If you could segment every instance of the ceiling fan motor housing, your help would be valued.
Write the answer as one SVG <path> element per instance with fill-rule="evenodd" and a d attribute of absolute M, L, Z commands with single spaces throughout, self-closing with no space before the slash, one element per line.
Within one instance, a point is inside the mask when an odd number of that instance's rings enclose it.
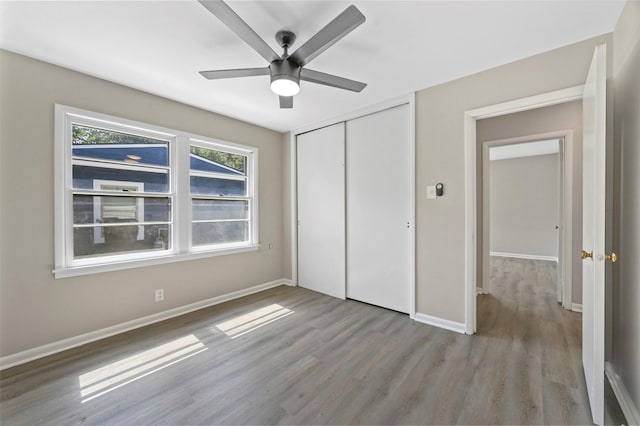
<path fill-rule="evenodd" d="M 293 81 L 297 84 L 299 84 L 300 78 L 301 67 L 285 58 L 284 60 L 275 60 L 269 64 L 271 81 L 272 83 L 276 80 L 285 79 Z"/>

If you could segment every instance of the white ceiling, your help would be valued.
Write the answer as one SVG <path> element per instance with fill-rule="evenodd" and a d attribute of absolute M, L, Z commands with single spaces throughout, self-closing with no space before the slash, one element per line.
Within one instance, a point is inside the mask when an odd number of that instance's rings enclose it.
<path fill-rule="evenodd" d="M 280 131 L 295 129 L 342 115 L 421 89 L 612 31 L 625 2 L 616 0 L 491 1 L 228 1 L 229 5 L 277 52 L 281 50 L 273 38 L 278 29 L 293 30 L 298 36 L 295 49 L 351 4 L 355 4 L 367 18 L 366 22 L 310 63 L 308 68 L 366 82 L 369 86 L 360 94 L 304 82 L 291 110 L 280 110 L 277 97 L 269 90 L 269 76 L 209 81 L 196 72 L 202 70 L 267 66 L 267 62 L 197 2 L 186 1 L 152 1 L 0 2 L 0 47 L 6 49 L 208 110 Z"/>

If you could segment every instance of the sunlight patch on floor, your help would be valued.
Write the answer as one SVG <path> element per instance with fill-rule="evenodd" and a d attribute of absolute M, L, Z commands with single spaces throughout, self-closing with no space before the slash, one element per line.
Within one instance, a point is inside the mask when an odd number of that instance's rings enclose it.
<path fill-rule="evenodd" d="M 93 370 L 79 376 L 80 393 L 82 398 L 82 403 L 86 402 L 168 367 L 208 349 L 197 337 L 192 334 L 128 357 Z"/>
<path fill-rule="evenodd" d="M 289 315 L 295 312 L 278 304 L 272 304 L 267 306 L 218 324 L 215 327 L 233 339 L 241 336 Z"/>

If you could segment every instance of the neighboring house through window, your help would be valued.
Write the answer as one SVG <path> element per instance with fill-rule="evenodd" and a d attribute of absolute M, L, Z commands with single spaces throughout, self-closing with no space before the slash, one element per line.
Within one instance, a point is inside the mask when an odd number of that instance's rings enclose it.
<path fill-rule="evenodd" d="M 257 248 L 257 149 L 68 107 L 56 104 L 56 277 L 111 270 L 228 253 Z"/>
<path fill-rule="evenodd" d="M 94 197 L 93 201 L 94 209 L 93 213 L 96 223 L 110 223 L 122 221 L 138 222 L 142 222 L 144 217 L 144 198 L 104 196 L 106 197 Z M 99 191 L 135 192 L 139 193 L 144 191 L 144 182 L 138 182 L 115 181 L 95 179 L 93 182 L 94 190 Z M 104 227 L 95 227 L 93 244 L 105 244 Z M 144 226 L 137 226 L 136 240 L 144 240 Z"/>

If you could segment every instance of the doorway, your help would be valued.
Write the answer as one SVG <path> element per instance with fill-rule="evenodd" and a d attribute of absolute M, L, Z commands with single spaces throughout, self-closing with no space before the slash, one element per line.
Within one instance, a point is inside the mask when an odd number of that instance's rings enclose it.
<path fill-rule="evenodd" d="M 479 198 L 480 207 L 478 213 L 482 229 L 479 250 L 482 260 L 478 278 L 478 294 L 491 293 L 491 264 L 495 257 L 502 257 L 556 262 L 551 268 L 555 273 L 556 300 L 566 309 L 573 309 L 572 268 L 571 254 L 574 245 L 573 236 L 573 129 L 558 132 L 482 142 L 482 181 Z M 482 135 L 485 123 L 479 122 L 479 128 Z M 549 111 L 554 115 L 558 111 Z"/>
<path fill-rule="evenodd" d="M 481 168 L 482 156 L 478 154 L 477 131 L 477 121 L 490 118 L 508 116 L 515 117 L 517 113 L 539 111 L 546 107 L 556 106 L 582 100 L 584 86 L 574 87 L 476 109 L 465 112 L 465 245 L 465 333 L 473 334 L 477 331 L 476 300 L 478 285 L 482 279 L 482 257 L 477 255 L 482 253 L 482 226 L 478 226 L 479 222 L 478 216 L 480 204 L 478 190 L 481 180 L 478 176 L 478 172 Z M 567 161 L 573 162 L 572 156 L 566 155 L 564 159 L 566 170 L 574 169 L 574 175 L 578 175 L 578 165 L 569 167 Z M 574 284 L 577 279 L 574 269 L 573 278 Z M 497 140 L 501 137 L 493 137 L 486 140 Z M 524 134 L 536 134 L 536 130 Z M 580 194 L 580 191 L 575 191 L 573 195 Z M 579 144 L 573 150 L 578 151 Z M 573 201 L 575 204 L 578 197 L 576 196 Z M 577 223 L 574 219 L 574 228 Z M 530 119 L 525 121 L 533 123 Z"/>
<path fill-rule="evenodd" d="M 582 99 L 584 118 L 585 146 L 587 151 L 581 163 L 584 168 L 585 183 L 582 188 L 586 195 L 582 203 L 584 225 L 582 234 L 587 246 L 581 255 L 584 277 L 583 283 L 584 301 L 582 332 L 582 361 L 593 419 L 596 424 L 603 424 L 604 401 L 605 305 L 605 259 L 615 261 L 613 254 L 605 254 L 606 195 L 607 191 L 605 158 L 608 125 L 607 114 L 607 66 L 606 45 L 602 44 L 595 47 L 588 75 L 584 85 L 564 89 L 466 111 L 464 115 L 465 143 L 465 331 L 470 334 L 476 333 L 477 255 L 478 235 L 477 218 L 477 161 L 476 120 L 504 115 Z"/>

